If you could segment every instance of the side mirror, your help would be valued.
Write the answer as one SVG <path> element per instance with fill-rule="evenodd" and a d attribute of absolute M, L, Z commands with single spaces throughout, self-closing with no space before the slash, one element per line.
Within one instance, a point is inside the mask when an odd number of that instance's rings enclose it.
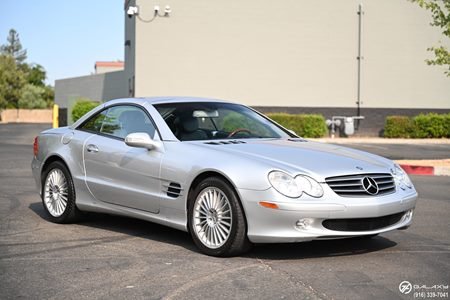
<path fill-rule="evenodd" d="M 288 129 L 288 131 L 292 134 L 296 136 L 298 136 L 295 131 Z"/>
<path fill-rule="evenodd" d="M 141 148 L 145 148 L 149 150 L 153 149 L 157 147 L 157 143 L 146 133 L 142 132 L 135 132 L 137 133 L 132 133 L 128 134 L 125 138 L 125 142 L 128 146 L 133 147 Z"/>

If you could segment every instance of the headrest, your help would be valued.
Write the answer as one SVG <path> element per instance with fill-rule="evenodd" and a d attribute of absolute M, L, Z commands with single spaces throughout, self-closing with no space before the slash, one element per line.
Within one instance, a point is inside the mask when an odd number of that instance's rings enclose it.
<path fill-rule="evenodd" d="M 181 122 L 182 127 L 185 132 L 193 132 L 197 130 L 198 130 L 199 126 L 198 123 L 198 119 L 191 116 L 182 119 Z"/>

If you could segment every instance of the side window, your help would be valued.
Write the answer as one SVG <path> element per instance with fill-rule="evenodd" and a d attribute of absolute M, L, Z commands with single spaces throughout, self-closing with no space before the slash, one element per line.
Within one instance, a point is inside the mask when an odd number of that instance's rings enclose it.
<path fill-rule="evenodd" d="M 105 110 L 104 110 L 91 118 L 85 123 L 81 126 L 78 128 L 81 130 L 97 133 L 100 131 L 101 127 L 106 115 L 107 111 Z"/>
<path fill-rule="evenodd" d="M 128 134 L 136 132 L 143 132 L 148 133 L 150 137 L 154 138 L 155 132 L 155 128 L 145 112 L 141 109 L 137 107 L 133 106 L 124 106 L 115 106 L 110 108 L 107 112 L 102 124 L 100 131 L 101 133 L 109 135 L 120 138 L 125 138 Z"/>

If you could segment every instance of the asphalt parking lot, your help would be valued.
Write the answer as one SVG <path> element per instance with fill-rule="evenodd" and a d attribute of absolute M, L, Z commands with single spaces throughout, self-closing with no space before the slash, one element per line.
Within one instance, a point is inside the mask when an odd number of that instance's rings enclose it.
<path fill-rule="evenodd" d="M 385 299 L 415 299 L 412 293 L 403 296 L 397 287 L 404 279 L 414 284 L 431 286 L 450 283 L 450 177 L 412 176 L 420 195 L 413 226 L 407 230 L 387 233 L 370 240 L 353 240 L 321 241 L 298 244 L 257 245 L 247 256 L 232 258 L 214 258 L 199 254 L 188 234 L 148 222 L 107 215 L 89 214 L 82 223 L 70 225 L 57 225 L 47 221 L 30 170 L 33 136 L 44 128 L 40 125 L 0 125 L 0 274 L 0 298 L 51 299 L 133 298 L 154 299 L 317 299 L 357 299 L 362 298 Z M 408 153 L 399 148 L 398 153 Z"/>
<path fill-rule="evenodd" d="M 350 144 L 341 145 L 344 146 L 354 148 L 359 150 L 366 151 L 379 155 L 386 157 L 393 160 L 402 160 L 406 159 L 410 160 L 441 159 L 446 159 L 450 158 L 450 144 L 411 144 L 407 145 L 401 144 L 374 144 L 368 143 L 364 144 L 360 143 L 354 143 Z"/>

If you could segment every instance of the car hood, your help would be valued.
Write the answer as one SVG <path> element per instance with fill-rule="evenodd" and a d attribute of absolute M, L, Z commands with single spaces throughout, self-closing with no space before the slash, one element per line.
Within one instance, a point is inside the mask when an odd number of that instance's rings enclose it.
<path fill-rule="evenodd" d="M 312 176 L 317 180 L 322 181 L 327 177 L 353 174 L 370 173 L 389 173 L 393 165 L 393 162 L 385 158 L 365 152 L 335 145 L 316 142 L 300 139 L 276 139 L 266 140 L 259 139 L 257 140 L 246 140 L 210 142 L 202 143 L 203 147 L 213 148 L 216 150 L 222 151 L 255 160 L 259 160 L 264 163 L 268 164 L 271 168 L 284 170 L 293 174 L 308 174 Z"/>

